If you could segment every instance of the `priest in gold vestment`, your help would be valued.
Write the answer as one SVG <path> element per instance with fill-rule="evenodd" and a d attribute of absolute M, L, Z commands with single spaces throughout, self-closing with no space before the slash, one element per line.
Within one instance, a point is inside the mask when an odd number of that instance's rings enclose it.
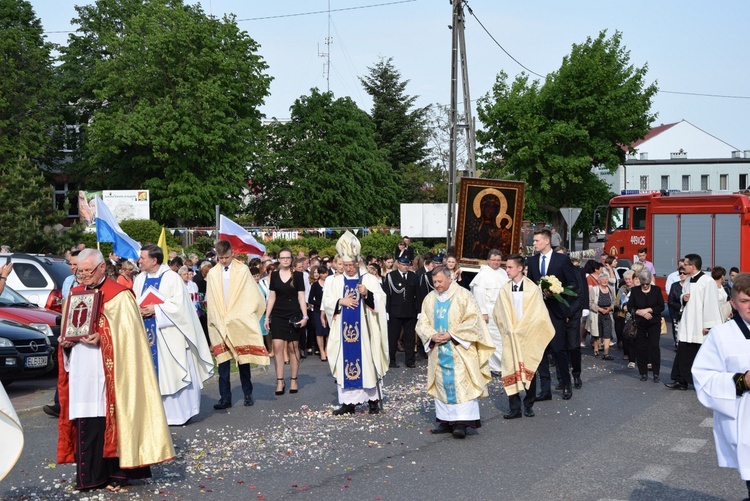
<path fill-rule="evenodd" d="M 104 258 L 97 249 L 85 249 L 78 256 L 78 272 L 81 285 L 71 290 L 98 289 L 102 296 L 102 306 L 93 332 L 76 343 L 60 339 L 58 388 L 61 408 L 58 424 L 58 463 L 77 463 L 76 490 L 86 490 L 151 476 L 149 465 L 169 460 L 175 456 L 144 326 L 132 291 L 105 276 Z"/>
<path fill-rule="evenodd" d="M 501 287 L 493 312 L 493 317 L 501 335 L 504 348 L 501 361 L 503 387 L 509 398 L 510 413 L 503 415 L 504 419 L 513 419 L 522 417 L 520 392 L 525 391 L 525 396 L 523 400 L 524 414 L 528 417 L 534 417 L 533 405 L 536 397 L 536 370 L 547 346 L 554 336 L 554 328 L 545 305 L 541 289 L 523 274 L 525 259 L 518 254 L 511 254 L 506 259 L 506 271 L 510 280 Z"/>
<path fill-rule="evenodd" d="M 488 361 L 495 348 L 478 304 L 470 292 L 452 281 L 450 270 L 441 266 L 431 271 L 434 289 L 424 300 L 416 329 L 428 355 L 428 372 L 427 393 L 435 398 L 437 427 L 431 433 L 452 433 L 455 438 L 465 438 L 468 428 L 481 427 L 478 397 L 487 396 L 487 385 L 491 378 Z"/>

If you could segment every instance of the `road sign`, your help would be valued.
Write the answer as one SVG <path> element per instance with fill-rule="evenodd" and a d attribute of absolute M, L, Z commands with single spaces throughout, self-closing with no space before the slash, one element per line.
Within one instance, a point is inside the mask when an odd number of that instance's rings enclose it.
<path fill-rule="evenodd" d="M 559 209 L 567 225 L 568 235 L 568 240 L 567 238 L 568 245 L 572 245 L 572 228 L 579 216 L 582 211 L 582 208 L 575 208 L 568 207 Z"/>

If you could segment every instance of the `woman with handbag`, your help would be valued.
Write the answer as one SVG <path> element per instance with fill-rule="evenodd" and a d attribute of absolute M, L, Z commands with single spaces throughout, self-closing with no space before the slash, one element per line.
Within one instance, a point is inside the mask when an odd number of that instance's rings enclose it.
<path fill-rule="evenodd" d="M 652 365 L 653 381 L 657 384 L 660 380 L 659 376 L 660 370 L 660 348 L 661 314 L 664 309 L 664 302 L 661 289 L 657 286 L 651 284 L 652 274 L 648 269 L 644 268 L 637 274 L 640 286 L 632 288 L 627 307 L 629 312 L 633 315 L 638 329 L 635 341 L 637 353 L 637 363 L 641 381 L 646 381 L 648 377 L 648 365 Z"/>
<path fill-rule="evenodd" d="M 628 368 L 635 368 L 636 354 L 634 338 L 629 337 L 625 330 L 625 324 L 628 313 L 627 305 L 630 295 L 630 291 L 633 286 L 634 271 L 628 269 L 623 275 L 624 284 L 619 287 L 615 301 L 615 308 L 614 312 L 615 328 L 617 339 L 622 342 L 623 352 L 623 359 L 628 360 Z"/>
<path fill-rule="evenodd" d="M 599 354 L 600 338 L 603 345 L 604 354 L 602 360 L 613 360 L 613 357 L 609 354 L 609 350 L 614 332 L 614 323 L 612 314 L 615 300 L 615 294 L 613 289 L 609 284 L 609 273 L 603 272 L 597 276 L 598 285 L 590 288 L 589 315 L 589 331 L 591 335 L 595 358 Z"/>
<path fill-rule="evenodd" d="M 308 321 L 304 279 L 303 273 L 292 270 L 292 250 L 285 247 L 278 252 L 279 268 L 271 274 L 269 295 L 267 299 L 265 328 L 270 331 L 273 340 L 274 358 L 277 380 L 275 395 L 284 395 L 286 387 L 284 377 L 284 349 L 286 344 L 291 370 L 291 379 L 289 393 L 297 393 L 298 389 L 297 381 L 300 357 L 298 345 L 300 336 L 299 329 L 304 327 Z"/>

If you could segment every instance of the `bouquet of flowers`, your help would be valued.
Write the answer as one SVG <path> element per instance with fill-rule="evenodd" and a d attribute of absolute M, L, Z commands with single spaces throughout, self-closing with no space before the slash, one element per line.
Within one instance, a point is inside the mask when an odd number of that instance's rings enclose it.
<path fill-rule="evenodd" d="M 553 275 L 546 275 L 541 278 L 539 285 L 543 292 L 553 297 L 560 302 L 569 307 L 569 303 L 562 295 L 574 296 L 578 295 L 568 287 L 563 287 L 559 279 Z"/>

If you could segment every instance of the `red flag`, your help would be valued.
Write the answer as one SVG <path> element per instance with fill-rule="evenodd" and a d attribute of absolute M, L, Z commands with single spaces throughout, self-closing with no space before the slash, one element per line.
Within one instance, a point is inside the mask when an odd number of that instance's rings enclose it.
<path fill-rule="evenodd" d="M 248 255 L 250 257 L 262 257 L 265 252 L 265 246 L 257 242 L 255 238 L 246 230 L 224 216 L 220 214 L 220 220 L 219 239 L 227 240 L 231 243 L 234 252 Z"/>

